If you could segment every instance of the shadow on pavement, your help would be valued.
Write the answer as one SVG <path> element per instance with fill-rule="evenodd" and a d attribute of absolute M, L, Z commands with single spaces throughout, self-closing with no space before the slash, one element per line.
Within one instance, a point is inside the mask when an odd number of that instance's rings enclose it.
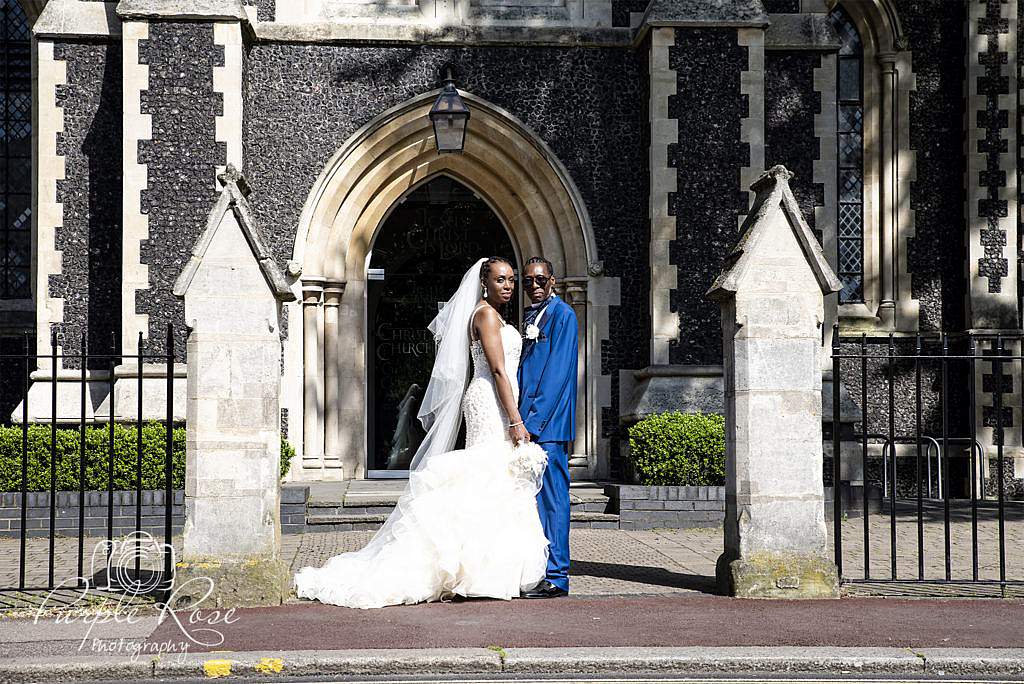
<path fill-rule="evenodd" d="M 636 584 L 644 584 L 702 593 L 718 595 L 715 578 L 711 576 L 674 572 L 663 568 L 590 561 L 572 561 L 570 567 L 570 578 L 574 576 L 586 576 L 624 581 Z"/>

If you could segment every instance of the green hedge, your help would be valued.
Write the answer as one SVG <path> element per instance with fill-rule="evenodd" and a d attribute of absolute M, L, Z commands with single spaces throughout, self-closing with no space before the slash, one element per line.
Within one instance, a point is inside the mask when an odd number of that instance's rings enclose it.
<path fill-rule="evenodd" d="M 291 459 L 295 456 L 295 450 L 286 439 L 282 437 L 281 439 L 280 462 L 281 476 L 282 480 L 289 471 Z"/>
<path fill-rule="evenodd" d="M 630 460 L 643 485 L 688 485 L 717 486 L 725 484 L 725 444 L 724 417 L 714 414 L 683 414 L 679 412 L 669 412 L 644 418 L 629 429 Z"/>
<path fill-rule="evenodd" d="M 161 423 L 145 423 L 142 428 L 142 489 L 165 489 L 165 457 L 166 429 Z M 108 486 L 109 426 L 104 425 L 85 428 L 85 490 L 106 490 Z M 137 426 L 114 424 L 114 467 L 113 490 L 134 490 L 136 486 L 137 452 Z M 74 491 L 80 488 L 80 433 L 78 429 L 57 429 L 56 434 L 56 491 Z M 35 424 L 28 428 L 28 491 L 48 491 L 50 487 L 50 462 L 51 430 L 48 425 Z M 0 427 L 0 492 L 21 491 L 22 455 L 22 427 Z M 173 489 L 184 488 L 185 464 L 185 428 L 179 427 L 173 430 Z M 281 446 L 281 477 L 286 474 L 295 451 L 282 437 Z"/>

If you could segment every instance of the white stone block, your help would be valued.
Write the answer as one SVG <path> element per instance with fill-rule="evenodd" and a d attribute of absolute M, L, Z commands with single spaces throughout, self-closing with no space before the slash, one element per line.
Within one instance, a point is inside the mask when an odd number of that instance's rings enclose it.
<path fill-rule="evenodd" d="M 732 389 L 737 392 L 766 390 L 785 391 L 817 391 L 820 397 L 821 381 L 821 367 L 813 368 L 809 361 L 817 361 L 820 339 L 796 339 L 781 337 L 777 339 L 735 339 L 734 382 Z"/>

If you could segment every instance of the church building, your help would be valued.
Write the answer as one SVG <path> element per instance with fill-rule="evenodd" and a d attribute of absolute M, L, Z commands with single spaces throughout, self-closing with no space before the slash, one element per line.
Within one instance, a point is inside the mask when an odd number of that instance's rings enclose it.
<path fill-rule="evenodd" d="M 722 331 L 718 306 L 704 296 L 731 250 L 754 196 L 749 187 L 768 168 L 781 163 L 795 174 L 790 186 L 844 289 L 827 298 L 822 343 L 830 349 L 833 323 L 845 334 L 904 340 L 920 333 L 1020 334 L 1020 69 L 1018 0 L 119 0 L 0 0 L 3 161 L 0 246 L 0 419 L 75 423 L 84 376 L 90 421 L 135 418 L 138 387 L 146 385 L 146 416 L 162 419 L 167 325 L 174 331 L 176 413 L 185 416 L 186 310 L 172 290 L 219 197 L 225 172 L 247 191 L 252 227 L 285 273 L 296 300 L 283 305 L 281 430 L 296 452 L 288 478 L 297 482 L 403 476 L 421 433 L 414 418 L 435 351 L 426 325 L 475 259 L 496 254 L 521 265 L 537 254 L 553 262 L 558 293 L 577 313 L 580 339 L 577 426 L 570 464 L 576 480 L 624 478 L 623 428 L 641 416 L 664 410 L 722 410 Z M 1004 448 L 1022 476 L 1020 363 L 1007 363 L 1002 403 Z M 978 364 L 978 439 L 993 441 L 992 370 Z M 430 110 L 453 87 L 469 118 L 434 121 Z M 445 125 L 462 125 L 451 153 L 440 149 Z M 27 378 L 19 358 L 27 342 L 33 365 Z"/>

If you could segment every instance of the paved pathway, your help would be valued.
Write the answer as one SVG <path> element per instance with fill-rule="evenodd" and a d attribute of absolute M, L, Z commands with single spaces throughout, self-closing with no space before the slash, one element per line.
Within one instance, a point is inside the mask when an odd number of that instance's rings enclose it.
<path fill-rule="evenodd" d="M 949 542 L 950 554 L 950 578 L 954 580 L 971 580 L 973 576 L 973 528 L 970 506 L 953 503 L 950 512 Z M 928 580 L 944 580 L 946 576 L 945 559 L 946 537 L 942 505 L 925 504 L 922 518 L 923 577 Z M 902 579 L 917 579 L 922 569 L 919 565 L 919 542 L 916 506 L 912 503 L 902 503 L 897 507 L 896 524 L 896 577 Z M 978 511 L 977 538 L 978 579 L 993 581 L 1000 579 L 998 518 L 994 506 L 986 504 Z M 1003 533 L 1005 561 L 1005 578 L 1010 581 L 1024 581 L 1024 510 L 1020 503 L 1007 504 Z M 892 578 L 891 517 L 887 514 L 868 516 L 870 578 L 887 580 Z M 843 521 L 843 574 L 846 579 L 864 580 L 865 574 L 864 519 L 856 518 Z M 917 587 L 907 584 L 895 586 L 847 584 L 848 592 L 875 593 L 935 593 L 937 587 Z M 972 586 L 946 587 L 942 594 L 999 595 L 998 587 L 980 585 Z M 1024 586 L 1009 589 L 1008 595 L 1024 596 Z"/>
<path fill-rule="evenodd" d="M 683 592 L 713 592 L 715 562 L 721 552 L 722 534 L 720 529 L 638 531 L 573 529 L 570 535 L 570 554 L 573 560 L 571 583 L 573 592 L 582 595 L 665 594 Z M 340 552 L 358 549 L 370 539 L 372 532 L 334 532 L 330 533 L 310 533 L 284 537 L 286 557 L 290 558 L 293 571 L 307 565 L 321 565 L 327 558 Z"/>
<path fill-rule="evenodd" d="M 714 591 L 715 562 L 722 549 L 721 529 L 631 531 L 574 529 L 570 535 L 573 593 L 583 596 L 670 594 Z M 331 555 L 360 548 L 373 535 L 370 531 L 291 534 L 283 536 L 283 552 L 293 571 L 306 565 L 322 564 Z M 972 528 L 969 509 L 953 508 L 950 527 L 951 577 L 967 581 L 972 575 Z M 939 580 L 945 577 L 944 556 L 945 539 L 942 508 L 928 508 L 924 522 L 924 578 Z M 897 568 L 899 579 L 916 579 L 918 571 L 917 522 L 912 508 L 897 514 Z M 881 593 L 999 595 L 998 585 L 921 586 L 908 583 L 895 586 L 888 584 L 847 584 L 847 593 Z M 1010 508 L 1004 525 L 1006 579 L 1024 581 L 1024 515 L 1019 508 Z M 980 579 L 999 579 L 998 526 L 991 511 L 982 511 L 978 527 L 978 563 Z M 890 578 L 890 523 L 887 515 L 872 515 L 869 521 L 871 578 Z M 864 557 L 863 520 L 857 517 L 843 522 L 844 574 L 846 578 L 863 578 Z M 48 540 L 44 538 L 28 539 L 26 577 L 28 585 L 46 586 L 48 570 Z M 58 583 L 77 574 L 77 538 L 58 538 L 55 545 L 55 579 Z M 0 539 L 0 587 L 18 585 L 18 540 Z M 149 554 L 141 566 L 159 570 L 162 565 L 162 556 Z M 86 570 L 91 566 L 88 556 L 98 539 L 86 539 Z M 1024 596 L 1024 587 L 1010 589 L 1008 595 Z M 5 605 L 0 594 L 0 609 Z"/>

